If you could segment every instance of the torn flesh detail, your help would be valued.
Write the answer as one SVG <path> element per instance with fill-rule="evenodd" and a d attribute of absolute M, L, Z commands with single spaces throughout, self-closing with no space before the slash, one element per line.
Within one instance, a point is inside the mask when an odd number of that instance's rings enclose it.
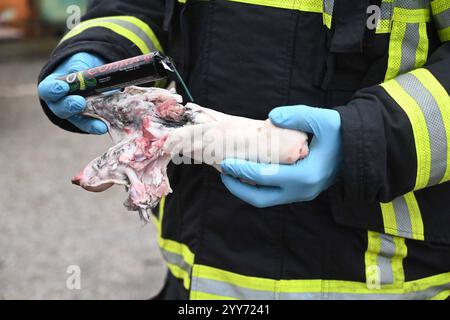
<path fill-rule="evenodd" d="M 108 124 L 111 137 L 115 145 L 102 156 L 94 160 L 77 176 L 73 179 L 73 183 L 93 192 L 102 192 L 115 185 L 123 185 L 127 189 L 128 197 L 124 205 L 131 211 L 138 211 L 143 219 L 148 221 L 150 210 L 157 206 L 161 198 L 172 192 L 167 174 L 167 166 L 173 158 L 182 154 L 197 161 L 206 163 L 217 167 L 224 158 L 235 158 L 259 162 L 282 164 L 292 164 L 308 156 L 309 151 L 307 137 L 304 133 L 274 127 L 269 121 L 260 121 L 228 115 L 192 104 L 182 105 L 182 98 L 173 91 L 155 88 L 128 87 L 122 92 L 89 98 L 84 115 L 102 120 Z M 210 151 L 211 159 L 205 159 L 206 151 Z"/>

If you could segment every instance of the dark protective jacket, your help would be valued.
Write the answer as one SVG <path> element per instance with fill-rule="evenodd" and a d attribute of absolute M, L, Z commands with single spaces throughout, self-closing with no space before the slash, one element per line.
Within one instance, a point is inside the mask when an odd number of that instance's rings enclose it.
<path fill-rule="evenodd" d="M 158 49 L 175 58 L 198 104 L 237 116 L 265 119 L 273 107 L 299 104 L 336 109 L 342 117 L 343 149 L 344 157 L 341 179 L 314 201 L 258 210 L 232 196 L 221 183 L 219 175 L 210 167 L 198 165 L 172 167 L 170 176 L 174 193 L 162 202 L 158 216 L 159 243 L 170 270 L 169 282 L 162 298 L 224 299 L 446 299 L 450 294 L 450 201 L 450 67 L 450 0 L 271 0 L 212 0 L 208 1 L 134 0 L 93 1 L 82 23 L 65 36 L 41 74 L 41 79 L 55 69 L 60 62 L 78 51 L 92 52 L 111 62 Z M 55 117 L 43 102 L 44 110 L 54 123 L 67 130 L 76 131 L 70 124 Z M 379 23 L 374 22 L 378 9 L 381 14 Z"/>

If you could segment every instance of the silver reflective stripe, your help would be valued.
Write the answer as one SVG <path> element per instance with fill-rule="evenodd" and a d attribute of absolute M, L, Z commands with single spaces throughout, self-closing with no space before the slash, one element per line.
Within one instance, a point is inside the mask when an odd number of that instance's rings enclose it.
<path fill-rule="evenodd" d="M 406 238 L 411 238 L 412 232 L 412 226 L 411 219 L 408 206 L 404 197 L 399 197 L 392 202 L 394 208 L 395 216 L 396 223 L 398 232 L 398 236 Z"/>
<path fill-rule="evenodd" d="M 402 54 L 401 63 L 400 67 L 399 74 L 405 73 L 415 69 L 416 61 L 417 50 L 419 45 L 420 37 L 419 29 L 420 25 L 418 24 L 406 24 L 406 29 L 404 39 L 402 43 Z"/>
<path fill-rule="evenodd" d="M 162 254 L 165 260 L 169 263 L 173 265 L 175 265 L 179 267 L 183 270 L 187 272 L 189 274 L 191 274 L 192 268 L 184 259 L 181 255 L 176 254 L 163 249 L 161 249 Z"/>
<path fill-rule="evenodd" d="M 448 283 L 443 285 L 431 287 L 420 291 L 401 294 L 379 293 L 371 293 L 367 294 L 359 293 L 337 293 L 333 292 L 327 293 L 280 293 L 280 299 L 285 300 L 325 300 L 323 299 L 332 300 L 425 300 L 433 298 L 442 292 L 450 289 L 450 283 Z"/>
<path fill-rule="evenodd" d="M 430 8 L 430 0 L 394 0 L 394 6 L 397 7 L 407 9 L 426 9 Z"/>
<path fill-rule="evenodd" d="M 444 29 L 450 27 L 450 9 L 448 9 L 434 16 L 435 21 L 438 29 Z"/>
<path fill-rule="evenodd" d="M 195 291 L 218 296 L 227 297 L 243 300 L 320 300 L 328 299 L 331 300 L 424 300 L 433 298 L 445 290 L 450 290 L 450 282 L 446 284 L 427 288 L 419 291 L 400 294 L 382 293 L 377 293 L 377 290 L 373 290 L 373 293 L 356 293 L 318 292 L 301 292 L 301 293 L 266 291 L 245 288 L 228 283 L 214 280 L 199 278 L 193 278 L 196 284 Z"/>
<path fill-rule="evenodd" d="M 107 22 L 116 24 L 130 31 L 141 39 L 149 49 L 152 53 L 152 51 L 157 51 L 152 41 L 149 37 L 145 32 L 145 31 L 141 29 L 132 23 L 129 22 L 124 20 L 109 18 L 105 19 L 95 20 L 91 22 L 87 21 L 79 26 L 83 27 L 87 27 L 92 24 L 93 25 L 103 22 Z M 76 28 L 72 30 L 74 31 L 78 30 Z"/>
<path fill-rule="evenodd" d="M 380 251 L 378 255 L 378 261 L 377 261 L 380 272 L 380 285 L 394 284 L 394 277 L 392 265 L 392 258 L 395 256 L 396 248 L 393 237 L 384 234 L 380 234 L 381 244 Z"/>
<path fill-rule="evenodd" d="M 330 15 L 333 15 L 334 7 L 334 0 L 323 0 L 324 2 L 324 12 Z"/>
<path fill-rule="evenodd" d="M 427 186 L 433 186 L 439 184 L 445 176 L 447 165 L 447 137 L 446 130 L 440 109 L 437 102 L 432 95 L 416 77 L 412 74 L 405 74 L 397 78 L 398 82 L 407 93 L 416 101 L 423 113 L 426 123 L 429 135 L 431 156 L 431 163 L 430 180 Z"/>
<path fill-rule="evenodd" d="M 382 2 L 381 7 L 381 19 L 384 20 L 389 20 L 392 18 L 393 12 L 393 3 L 391 2 Z"/>
<path fill-rule="evenodd" d="M 381 5 L 381 19 L 384 20 L 388 20 L 392 19 L 394 10 L 394 7 L 413 10 L 416 9 L 429 9 L 430 5 L 428 0 L 395 0 L 392 2 L 382 2 Z"/>
<path fill-rule="evenodd" d="M 195 290 L 201 292 L 216 295 L 222 296 L 231 297 L 243 300 L 249 299 L 258 300 L 274 300 L 277 296 L 275 292 L 258 290 L 251 289 L 238 286 L 234 286 L 228 283 L 209 279 L 200 278 L 196 278 L 194 281 L 196 288 Z"/>
<path fill-rule="evenodd" d="M 135 34 L 137 36 L 144 42 L 151 52 L 157 51 L 153 43 L 146 33 L 141 29 L 132 23 L 131 23 L 127 21 L 116 19 L 103 19 L 105 20 L 101 20 L 101 22 L 109 22 L 114 23 L 123 27 L 129 30 Z"/>

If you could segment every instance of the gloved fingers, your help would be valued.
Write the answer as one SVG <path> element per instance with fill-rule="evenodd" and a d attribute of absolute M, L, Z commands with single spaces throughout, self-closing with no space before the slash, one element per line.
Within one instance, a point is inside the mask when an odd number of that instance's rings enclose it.
<path fill-rule="evenodd" d="M 86 101 L 84 97 L 78 96 L 68 96 L 63 98 L 57 102 L 48 102 L 48 106 L 53 113 L 58 117 L 62 119 L 68 119 L 75 115 L 79 114 L 85 110 L 86 106 Z"/>
<path fill-rule="evenodd" d="M 318 122 L 318 116 L 320 119 L 320 109 L 307 106 L 290 106 L 288 107 L 283 107 L 277 108 L 271 111 L 269 115 L 270 119 L 274 125 L 282 128 L 301 131 L 314 134 L 317 134 L 319 129 Z"/>
<path fill-rule="evenodd" d="M 53 75 L 48 77 L 41 82 L 38 87 L 38 92 L 40 97 L 47 103 L 51 102 L 55 102 L 61 99 L 66 96 L 70 89 L 69 85 L 63 81 L 55 80 L 55 76 Z"/>
<path fill-rule="evenodd" d="M 108 132 L 108 128 L 106 124 L 102 121 L 100 120 L 87 117 L 77 114 L 68 119 L 68 121 L 72 123 L 74 125 L 79 129 L 84 132 L 92 134 L 101 135 L 105 134 Z"/>
<path fill-rule="evenodd" d="M 274 206 L 280 204 L 278 200 L 282 198 L 281 196 L 282 190 L 279 188 L 268 187 L 252 186 L 248 184 L 242 182 L 232 177 L 222 174 L 221 177 L 224 184 L 227 188 L 233 195 L 246 202 L 258 208 L 264 208 Z"/>
<path fill-rule="evenodd" d="M 265 164 L 236 159 L 226 159 L 221 164 L 222 172 L 226 174 L 246 181 L 253 182 L 261 186 L 280 186 L 286 179 L 284 173 L 287 166 L 275 164 Z"/>

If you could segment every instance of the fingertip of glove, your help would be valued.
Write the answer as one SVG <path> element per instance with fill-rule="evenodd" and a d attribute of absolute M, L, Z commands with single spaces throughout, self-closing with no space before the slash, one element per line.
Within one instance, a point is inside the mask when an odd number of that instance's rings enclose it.
<path fill-rule="evenodd" d="M 107 133 L 108 132 L 108 128 L 106 124 L 103 122 L 99 120 L 93 120 L 91 126 L 91 133 L 97 135 L 103 135 Z"/>
<path fill-rule="evenodd" d="M 68 84 L 66 82 L 58 80 L 43 80 L 38 86 L 38 92 L 40 97 L 44 99 L 59 99 L 63 97 L 69 92 L 70 88 Z"/>
<path fill-rule="evenodd" d="M 282 124 L 284 119 L 282 108 L 282 107 L 274 109 L 270 112 L 269 117 L 272 123 L 276 125 Z"/>
<path fill-rule="evenodd" d="M 66 82 L 58 80 L 54 80 L 53 83 L 50 88 L 49 92 L 52 96 L 59 97 L 66 95 L 69 92 L 70 88 L 68 84 Z"/>

